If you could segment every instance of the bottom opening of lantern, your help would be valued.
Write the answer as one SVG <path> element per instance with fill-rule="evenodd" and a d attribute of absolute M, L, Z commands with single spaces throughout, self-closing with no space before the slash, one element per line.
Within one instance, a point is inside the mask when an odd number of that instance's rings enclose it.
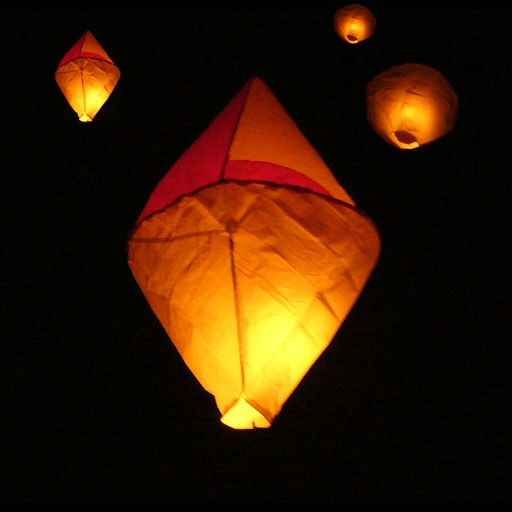
<path fill-rule="evenodd" d="M 419 144 L 415 136 L 409 132 L 405 130 L 398 130 L 394 132 L 394 135 L 400 146 L 400 147 L 410 149 L 418 148 Z"/>
<path fill-rule="evenodd" d="M 358 37 L 356 35 L 352 34 L 348 34 L 347 36 L 347 40 L 352 43 L 357 43 L 358 41 Z"/>
<path fill-rule="evenodd" d="M 82 122 L 91 122 L 92 120 L 89 116 L 89 115 L 84 113 L 84 114 L 79 115 L 79 120 Z"/>
<path fill-rule="evenodd" d="M 271 425 L 270 421 L 258 410 L 243 397 L 240 397 L 224 414 L 221 419 L 221 422 L 234 429 L 243 429 L 266 428 L 270 427 Z"/>

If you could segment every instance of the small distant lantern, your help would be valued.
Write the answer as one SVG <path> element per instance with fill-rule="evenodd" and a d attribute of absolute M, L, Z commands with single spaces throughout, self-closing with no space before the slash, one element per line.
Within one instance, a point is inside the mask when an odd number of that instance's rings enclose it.
<path fill-rule="evenodd" d="M 458 99 L 450 84 L 440 72 L 426 65 L 414 64 L 406 64 L 393 67 L 375 77 L 367 86 L 367 108 L 368 120 L 376 132 L 388 142 L 402 149 L 414 149 L 436 140 L 452 130 L 455 124 L 458 110 Z"/>
<path fill-rule="evenodd" d="M 59 64 L 55 76 L 58 85 L 70 105 L 77 114 L 81 122 L 91 122 L 97 113 L 110 96 L 120 77 L 120 71 L 90 31 L 86 32 L 72 48 L 68 51 Z"/>
<path fill-rule="evenodd" d="M 353 44 L 359 43 L 371 37 L 374 33 L 376 22 L 375 18 L 371 11 L 363 5 L 356 4 L 352 4 L 339 9 L 334 16 L 335 30 L 340 37 L 348 43 Z"/>

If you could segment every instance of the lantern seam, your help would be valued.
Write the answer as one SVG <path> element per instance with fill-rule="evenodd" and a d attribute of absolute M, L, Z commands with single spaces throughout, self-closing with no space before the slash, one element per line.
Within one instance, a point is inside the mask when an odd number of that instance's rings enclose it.
<path fill-rule="evenodd" d="M 139 238 L 135 237 L 130 240 L 131 242 L 146 243 L 170 243 L 177 240 L 181 240 L 197 236 L 201 236 L 215 234 L 220 234 L 225 232 L 225 230 L 219 229 L 217 230 L 203 231 L 185 234 L 174 237 L 170 237 L 160 238 L 156 237 L 146 238 Z"/>
<path fill-rule="evenodd" d="M 260 405 L 255 402 L 247 397 L 244 397 L 244 400 L 252 407 L 258 412 L 268 421 L 269 425 L 272 425 L 273 420 L 271 418 L 270 414 L 263 410 Z"/>
<path fill-rule="evenodd" d="M 76 61 L 81 60 L 92 60 L 104 63 L 110 64 L 116 67 L 118 67 L 112 60 L 108 60 L 100 57 L 87 56 L 81 55 L 75 58 L 62 62 L 59 63 L 58 68 L 66 65 L 70 63 L 76 63 Z"/>
<path fill-rule="evenodd" d="M 285 188 L 293 191 L 312 194 L 354 211 L 371 223 L 375 230 L 378 232 L 377 226 L 371 217 L 363 210 L 356 205 L 347 202 L 330 195 L 325 195 L 296 185 L 278 184 L 267 181 L 263 181 L 253 180 L 249 181 L 232 179 L 231 178 L 220 182 L 211 183 L 197 189 L 190 193 L 184 194 L 168 205 L 151 213 L 135 226 L 128 237 L 128 242 L 133 239 L 140 226 L 149 219 L 166 211 L 173 206 L 180 200 L 185 197 L 191 197 L 197 193 L 221 185 L 232 183 L 242 186 L 246 186 L 254 184 L 264 185 L 273 188 Z"/>
<path fill-rule="evenodd" d="M 80 75 L 82 86 L 83 107 L 83 115 L 87 115 L 86 99 L 85 88 L 83 73 L 83 69 L 81 67 L 80 70 Z"/>
<path fill-rule="evenodd" d="M 234 256 L 234 242 L 232 233 L 229 233 L 230 266 L 233 289 L 234 300 L 237 331 L 238 348 L 240 368 L 241 386 L 242 393 L 244 392 L 245 384 L 245 375 L 242 354 L 242 332 L 239 301 L 239 295 Z"/>
<path fill-rule="evenodd" d="M 249 83 L 247 87 L 247 91 L 244 98 L 242 107 L 232 133 L 231 137 L 221 169 L 220 178 L 220 182 L 223 182 L 225 180 L 225 176 L 226 168 L 228 163 L 231 159 L 231 150 L 240 125 L 241 120 L 246 110 L 249 96 L 252 88 L 255 81 L 254 77 Z"/>
<path fill-rule="evenodd" d="M 226 181 L 233 180 L 243 181 L 248 182 L 257 181 L 278 185 L 285 185 L 301 187 L 305 190 L 311 190 L 330 197 L 336 197 L 323 185 L 303 172 L 284 165 L 262 160 L 231 159 L 228 164 L 228 171 L 230 174 Z M 244 164 L 246 167 L 254 164 L 262 164 L 278 171 L 283 170 L 290 172 L 293 177 L 298 177 L 307 182 L 311 182 L 311 185 L 316 186 L 316 189 L 306 185 L 302 185 L 291 182 L 287 179 L 282 182 L 272 180 L 276 178 L 259 179 L 250 174 L 242 177 L 236 174 L 239 170 L 237 164 Z M 351 199 L 348 193 L 345 194 Z"/>
<path fill-rule="evenodd" d="M 185 197 L 190 197 L 198 192 L 223 184 L 233 183 L 241 185 L 245 185 L 254 183 L 274 187 L 279 187 L 306 193 L 311 193 L 323 198 L 330 199 L 336 202 L 361 212 L 361 210 L 355 205 L 331 195 L 330 193 L 323 194 L 299 185 L 293 185 L 285 183 L 278 183 L 270 181 L 253 179 L 248 180 L 232 178 L 223 178 L 222 180 L 207 184 L 197 188 L 192 191 L 182 194 L 170 203 L 159 209 L 152 212 L 138 222 L 135 227 L 135 230 L 144 222 L 154 216 L 167 210 Z"/>

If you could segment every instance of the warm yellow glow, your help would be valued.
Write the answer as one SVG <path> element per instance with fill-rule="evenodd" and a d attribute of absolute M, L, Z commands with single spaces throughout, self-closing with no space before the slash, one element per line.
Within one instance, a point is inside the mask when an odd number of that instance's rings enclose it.
<path fill-rule="evenodd" d="M 237 429 L 268 427 L 311 366 L 329 344 L 361 291 L 376 261 L 379 251 L 379 240 L 375 229 L 369 220 L 353 209 L 339 202 L 315 194 L 259 184 L 222 183 L 184 197 L 166 210 L 149 218 L 140 225 L 130 242 L 129 263 L 140 287 L 188 366 L 205 389 L 214 395 L 224 424 Z"/>
<path fill-rule="evenodd" d="M 269 426 L 310 368 L 329 344 L 362 290 L 378 257 L 380 245 L 378 234 L 370 220 L 360 212 L 313 147 L 307 141 L 265 84 L 254 78 L 173 167 L 154 192 L 129 243 L 129 264 L 140 288 L 186 364 L 204 388 L 214 396 L 223 424 L 236 429 L 265 428 Z M 182 195 L 167 195 L 179 182 L 182 172 L 195 188 L 185 188 Z M 225 153 L 215 154 L 221 144 L 210 150 L 223 136 L 226 140 Z M 210 172 L 217 169 L 219 174 L 210 176 Z"/>
<path fill-rule="evenodd" d="M 120 77 L 120 70 L 113 63 L 92 58 L 78 58 L 59 67 L 56 72 L 55 78 L 59 87 L 81 122 L 91 122 L 107 100 L 115 87 Z"/>
<path fill-rule="evenodd" d="M 271 426 L 271 423 L 266 419 L 264 415 L 248 402 L 245 397 L 241 396 L 224 414 L 221 419 L 223 423 L 232 428 L 237 429 L 267 428 Z"/>
<path fill-rule="evenodd" d="M 402 116 L 405 122 L 413 122 L 416 114 L 417 115 L 414 108 L 412 105 L 405 103 L 402 108 Z"/>
<path fill-rule="evenodd" d="M 367 39 L 372 36 L 375 29 L 375 18 L 369 9 L 361 5 L 353 4 L 340 9 L 336 13 L 334 19 L 336 32 L 342 39 L 351 44 L 357 44 Z"/>
<path fill-rule="evenodd" d="M 361 40 L 365 33 L 365 27 L 361 20 L 352 20 L 348 28 L 347 34 L 347 38 L 348 42 L 355 44 Z"/>
<path fill-rule="evenodd" d="M 375 130 L 386 140 L 401 149 L 414 149 L 433 141 L 442 136 L 452 129 L 455 123 L 458 103 L 457 98 L 450 85 L 438 71 L 423 65 L 410 64 L 392 68 L 374 78 L 368 86 L 368 118 Z"/>
<path fill-rule="evenodd" d="M 81 58 L 67 63 L 59 68 L 56 73 L 56 80 L 65 97 L 70 105 L 77 114 L 81 121 L 92 121 L 100 109 L 109 97 L 120 77 L 120 73 L 117 67 L 107 62 L 94 59 Z"/>

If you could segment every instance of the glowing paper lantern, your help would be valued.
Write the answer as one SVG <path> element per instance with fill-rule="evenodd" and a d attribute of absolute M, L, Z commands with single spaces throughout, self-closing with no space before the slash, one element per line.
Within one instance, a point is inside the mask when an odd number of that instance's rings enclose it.
<path fill-rule="evenodd" d="M 370 10 L 364 6 L 357 4 L 352 4 L 339 9 L 336 13 L 334 19 L 335 29 L 338 35 L 345 41 L 351 44 L 357 44 L 369 38 L 373 35 L 375 29 L 376 21 L 374 16 Z"/>
<path fill-rule="evenodd" d="M 451 86 L 441 73 L 434 69 L 425 65 L 415 64 L 405 64 L 393 67 L 375 77 L 369 84 L 367 88 L 367 104 L 368 118 L 370 123 L 378 134 L 390 143 L 402 149 L 413 149 L 438 139 L 450 131 L 455 125 L 458 108 L 458 99 Z"/>
<path fill-rule="evenodd" d="M 172 167 L 155 189 L 141 214 L 129 244 L 129 265 L 146 298 L 186 363 L 204 388 L 214 395 L 224 423 L 234 428 L 268 427 L 305 374 L 329 343 L 361 291 L 378 257 L 379 239 L 372 222 L 360 212 L 265 84 L 259 79 L 252 79 Z"/>
<path fill-rule="evenodd" d="M 68 51 L 59 64 L 55 76 L 56 81 L 71 107 L 77 113 L 80 120 L 84 122 L 92 121 L 97 113 L 110 96 L 120 77 L 120 71 L 96 39 L 90 32 L 86 32 L 72 48 Z"/>

